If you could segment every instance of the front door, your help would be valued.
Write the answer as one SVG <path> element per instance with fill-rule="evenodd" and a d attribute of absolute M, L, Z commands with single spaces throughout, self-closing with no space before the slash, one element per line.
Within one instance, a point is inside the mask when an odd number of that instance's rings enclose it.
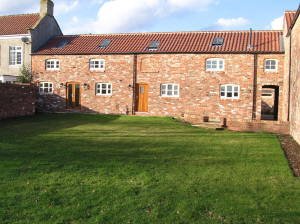
<path fill-rule="evenodd" d="M 80 99 L 81 101 L 80 92 L 80 84 L 78 83 L 68 83 L 67 86 L 67 100 L 66 98 L 67 104 L 67 108 L 72 109 L 80 109 Z"/>
<path fill-rule="evenodd" d="M 137 84 L 136 87 L 136 111 L 139 112 L 148 112 L 148 84 Z"/>

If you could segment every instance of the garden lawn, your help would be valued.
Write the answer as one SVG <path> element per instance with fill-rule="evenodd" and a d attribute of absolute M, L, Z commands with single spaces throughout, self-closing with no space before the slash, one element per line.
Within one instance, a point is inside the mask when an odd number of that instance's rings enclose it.
<path fill-rule="evenodd" d="M 300 180 L 293 177 L 276 135 L 261 133 L 237 133 L 226 131 L 222 132 L 196 128 L 190 126 L 169 118 L 111 116 L 68 114 L 66 115 L 40 115 L 33 117 L 0 121 L 0 224 L 7 224 L 100 224 L 113 223 L 117 224 L 134 223 L 164 224 L 219 223 L 253 224 L 258 223 L 300 223 Z"/>

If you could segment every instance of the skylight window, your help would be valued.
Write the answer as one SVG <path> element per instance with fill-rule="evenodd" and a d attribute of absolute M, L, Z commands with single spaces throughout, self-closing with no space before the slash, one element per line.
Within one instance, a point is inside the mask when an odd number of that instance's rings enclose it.
<path fill-rule="evenodd" d="M 149 51 L 157 51 L 159 47 L 160 43 L 159 41 L 151 41 L 148 48 Z"/>
<path fill-rule="evenodd" d="M 213 40 L 212 46 L 223 46 L 224 42 L 224 38 L 219 37 L 215 37 Z"/>
<path fill-rule="evenodd" d="M 62 48 L 66 46 L 69 42 L 69 40 L 65 39 L 63 39 L 57 44 L 57 48 Z"/>
<path fill-rule="evenodd" d="M 111 42 L 112 41 L 108 39 L 104 39 L 101 43 L 99 47 L 101 48 L 105 48 L 108 47 Z"/>

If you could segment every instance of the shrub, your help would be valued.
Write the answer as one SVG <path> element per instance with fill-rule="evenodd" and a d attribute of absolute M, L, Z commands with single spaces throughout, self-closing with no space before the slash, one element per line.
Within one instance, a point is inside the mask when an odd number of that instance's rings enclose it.
<path fill-rule="evenodd" d="M 17 79 L 18 82 L 25 83 L 31 83 L 32 79 L 32 74 L 29 68 L 27 68 L 24 64 L 20 70 L 20 73 Z"/>

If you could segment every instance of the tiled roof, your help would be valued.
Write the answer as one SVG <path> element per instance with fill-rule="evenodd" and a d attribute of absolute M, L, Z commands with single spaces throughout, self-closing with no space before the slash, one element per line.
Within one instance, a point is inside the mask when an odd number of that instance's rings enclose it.
<path fill-rule="evenodd" d="M 288 30 L 291 26 L 294 20 L 295 16 L 297 12 L 298 11 L 286 11 L 285 13 L 285 17 L 287 25 Z"/>
<path fill-rule="evenodd" d="M 40 15 L 38 14 L 22 14 L 20 15 L 16 15 L 0 16 L 0 35 L 7 35 L 24 34 L 28 34 L 28 29 L 33 27 L 38 21 L 40 19 Z"/>
<path fill-rule="evenodd" d="M 297 11 L 296 11 L 294 16 L 291 22 L 291 25 L 287 28 L 289 28 L 287 36 L 288 35 L 289 36 L 291 32 L 299 17 L 300 13 L 300 3 Z"/>
<path fill-rule="evenodd" d="M 163 33 L 141 33 L 94 35 L 84 35 L 62 36 L 56 37 L 50 41 L 35 54 L 48 55 L 55 55 L 96 54 L 120 54 L 143 53 L 149 53 L 149 44 L 153 41 L 159 41 L 159 46 L 157 51 L 151 51 L 151 53 L 251 53 L 255 52 L 262 53 L 283 53 L 282 38 L 282 31 L 253 31 L 252 40 L 252 48 L 249 48 L 250 31 L 224 31 L 222 32 L 185 32 Z M 213 39 L 217 37 L 225 38 L 223 46 L 212 46 Z M 111 41 L 107 48 L 99 48 L 102 41 L 107 39 Z M 60 48 L 57 46 L 64 42 L 68 42 L 65 46 Z"/>

